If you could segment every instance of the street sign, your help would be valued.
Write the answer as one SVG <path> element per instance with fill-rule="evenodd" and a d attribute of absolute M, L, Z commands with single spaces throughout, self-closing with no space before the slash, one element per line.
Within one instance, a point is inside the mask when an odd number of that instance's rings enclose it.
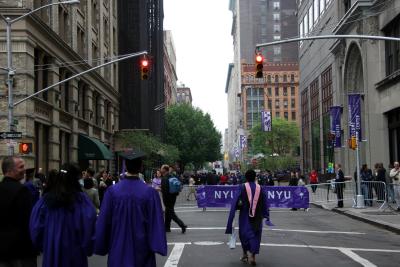
<path fill-rule="evenodd" d="M 0 132 L 0 138 L 3 139 L 21 139 L 22 137 L 22 132 Z"/>

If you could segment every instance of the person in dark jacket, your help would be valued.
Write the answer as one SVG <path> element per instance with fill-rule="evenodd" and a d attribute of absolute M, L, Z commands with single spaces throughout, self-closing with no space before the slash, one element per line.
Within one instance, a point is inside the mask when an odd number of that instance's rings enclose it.
<path fill-rule="evenodd" d="M 375 166 L 375 179 L 376 183 L 374 185 L 375 188 L 374 188 L 377 195 L 378 201 L 383 202 L 385 199 L 385 193 L 386 173 L 386 169 L 384 168 L 383 163 L 376 163 Z"/>
<path fill-rule="evenodd" d="M 161 168 L 162 181 L 161 182 L 161 189 L 163 201 L 165 208 L 165 231 L 167 232 L 171 232 L 171 219 L 175 222 L 181 227 L 183 235 L 186 231 L 187 227 L 184 223 L 176 214 L 174 210 L 174 208 L 178 194 L 178 193 L 173 194 L 169 192 L 170 167 L 167 165 L 163 165 Z"/>
<path fill-rule="evenodd" d="M 345 177 L 344 179 L 344 174 L 341 168 L 341 164 L 337 163 L 335 167 L 336 167 L 336 174 L 335 185 L 338 203 L 337 206 L 337 208 L 343 208 L 343 196 Z"/>
<path fill-rule="evenodd" d="M 23 186 L 20 182 L 24 177 L 25 171 L 25 164 L 23 159 L 15 156 L 8 156 L 3 159 L 2 164 L 2 171 L 5 176 L 3 180 L 0 184 L 0 213 L 2 216 L 0 222 L 0 266 L 4 266 L 37 267 L 36 255 L 37 255 L 30 238 L 29 229 L 29 222 L 32 209 L 32 196 L 27 187 Z"/>

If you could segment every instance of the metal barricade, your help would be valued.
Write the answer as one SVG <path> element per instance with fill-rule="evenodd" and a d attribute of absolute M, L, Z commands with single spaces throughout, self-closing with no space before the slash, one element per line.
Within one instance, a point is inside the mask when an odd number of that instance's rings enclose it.
<path fill-rule="evenodd" d="M 346 200 L 350 201 L 354 204 L 355 187 L 354 182 L 350 181 L 344 182 L 339 182 L 337 183 L 332 180 L 329 183 L 311 184 L 306 185 L 309 191 L 309 195 L 310 203 L 321 204 L 332 202 L 336 202 L 339 200 Z"/>
<path fill-rule="evenodd" d="M 398 210 L 400 207 L 400 184 L 396 184 L 392 183 L 390 184 L 388 184 L 387 188 L 388 200 L 388 204 L 391 208 L 396 209 Z"/>
<path fill-rule="evenodd" d="M 361 184 L 361 192 L 360 192 L 364 197 L 364 202 L 365 206 L 373 206 L 375 200 L 378 203 L 383 203 L 380 205 L 380 209 L 386 204 L 387 198 L 387 191 L 386 184 L 385 182 L 375 181 L 362 181 Z"/>

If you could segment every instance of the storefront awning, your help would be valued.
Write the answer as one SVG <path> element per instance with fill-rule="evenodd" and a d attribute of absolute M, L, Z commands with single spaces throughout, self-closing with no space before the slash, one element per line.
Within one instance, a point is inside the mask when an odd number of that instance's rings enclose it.
<path fill-rule="evenodd" d="M 80 134 L 79 133 L 78 142 L 78 160 L 109 160 L 113 159 L 113 154 L 100 140 L 87 136 Z"/>

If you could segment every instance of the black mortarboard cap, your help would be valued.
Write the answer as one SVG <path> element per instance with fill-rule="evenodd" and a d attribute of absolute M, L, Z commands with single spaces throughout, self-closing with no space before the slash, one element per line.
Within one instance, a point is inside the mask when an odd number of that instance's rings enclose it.
<path fill-rule="evenodd" d="M 128 160 L 132 160 L 140 158 L 144 158 L 146 155 L 146 153 L 142 151 L 133 149 L 129 150 L 127 150 L 118 152 L 118 155 L 124 159 Z"/>

